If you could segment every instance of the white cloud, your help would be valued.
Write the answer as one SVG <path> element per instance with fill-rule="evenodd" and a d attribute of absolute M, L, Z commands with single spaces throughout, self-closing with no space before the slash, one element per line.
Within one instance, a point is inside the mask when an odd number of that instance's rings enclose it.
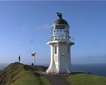
<path fill-rule="evenodd" d="M 51 28 L 50 25 L 44 24 L 45 25 L 41 25 L 36 28 L 38 29 L 50 29 Z"/>

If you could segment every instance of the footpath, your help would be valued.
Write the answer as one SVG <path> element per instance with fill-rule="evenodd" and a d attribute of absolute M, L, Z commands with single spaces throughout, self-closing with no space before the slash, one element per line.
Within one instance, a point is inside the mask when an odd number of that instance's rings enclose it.
<path fill-rule="evenodd" d="M 66 75 L 60 74 L 48 74 L 45 72 L 44 71 L 43 67 L 41 66 L 34 66 L 32 67 L 38 71 L 34 71 L 40 74 L 45 76 L 51 84 L 52 85 L 72 85 L 69 83 L 68 82 L 66 79 Z"/>
<path fill-rule="evenodd" d="M 52 85 L 70 85 L 72 84 L 68 83 L 64 75 L 56 75 L 48 74 L 43 75 L 46 77 L 51 84 Z"/>

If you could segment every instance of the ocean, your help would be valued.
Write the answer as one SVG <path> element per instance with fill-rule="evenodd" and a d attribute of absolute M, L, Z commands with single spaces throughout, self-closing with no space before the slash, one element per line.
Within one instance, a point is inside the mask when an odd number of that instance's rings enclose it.
<path fill-rule="evenodd" d="M 76 71 L 86 72 L 90 72 L 90 73 L 102 76 L 106 77 L 106 64 L 73 64 L 72 67 L 73 70 Z"/>
<path fill-rule="evenodd" d="M 90 73 L 102 76 L 106 77 L 106 64 L 72 64 L 72 70 L 75 71 L 86 72 L 90 72 Z M 0 70 L 3 70 L 7 65 L 8 64 L 0 64 Z M 43 65 L 46 66 L 48 65 Z"/>
<path fill-rule="evenodd" d="M 7 64 L 1 64 L 0 62 L 0 70 L 2 70 L 7 66 L 9 65 Z"/>

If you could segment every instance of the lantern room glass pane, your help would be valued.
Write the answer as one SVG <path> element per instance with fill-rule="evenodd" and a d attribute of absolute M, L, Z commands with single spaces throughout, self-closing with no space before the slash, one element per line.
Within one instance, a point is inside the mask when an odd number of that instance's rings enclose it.
<path fill-rule="evenodd" d="M 56 25 L 56 29 L 65 29 L 65 26 L 63 25 Z"/>
<path fill-rule="evenodd" d="M 53 28 L 52 29 L 52 34 L 51 39 L 54 40 L 70 40 L 67 38 L 69 35 L 69 29 L 63 25 L 57 25 Z"/>

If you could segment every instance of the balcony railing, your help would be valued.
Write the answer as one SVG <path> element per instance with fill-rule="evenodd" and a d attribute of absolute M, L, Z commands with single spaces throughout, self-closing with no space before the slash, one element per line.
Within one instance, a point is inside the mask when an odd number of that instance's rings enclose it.
<path fill-rule="evenodd" d="M 69 41 L 74 42 L 74 37 L 67 36 L 63 35 L 61 36 L 57 35 L 59 36 L 51 36 L 50 40 L 48 41 Z"/>

